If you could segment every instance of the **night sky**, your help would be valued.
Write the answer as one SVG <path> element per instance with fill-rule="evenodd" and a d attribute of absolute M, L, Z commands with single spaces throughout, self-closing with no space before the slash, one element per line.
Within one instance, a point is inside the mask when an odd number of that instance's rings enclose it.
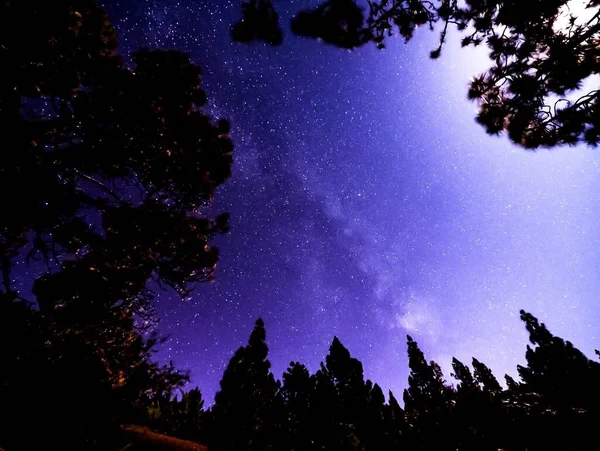
<path fill-rule="evenodd" d="M 103 2 L 119 33 L 124 54 L 143 46 L 184 50 L 203 68 L 203 85 L 209 97 L 211 115 L 231 119 L 235 146 L 233 176 L 218 192 L 211 212 L 231 211 L 231 232 L 216 242 L 222 254 L 214 283 L 197 287 L 190 300 L 183 302 L 172 292 L 159 294 L 160 331 L 171 336 L 157 357 L 191 371 L 192 386 L 198 385 L 211 403 L 225 366 L 236 348 L 246 343 L 256 317 L 264 318 L 273 371 L 279 378 L 290 361 L 297 359 L 316 371 L 335 334 L 364 365 L 365 376 L 400 394 L 408 375 L 405 338 L 407 333 L 415 338 L 428 357 L 440 363 L 448 379 L 452 355 L 468 363 L 473 355 L 490 366 L 499 378 L 523 360 L 527 336 L 517 313 L 523 308 L 547 323 L 551 331 L 571 341 L 589 356 L 600 343 L 600 278 L 600 153 L 585 147 L 530 152 L 511 146 L 506 138 L 488 137 L 474 121 L 476 106 L 465 99 L 469 77 L 486 69 L 485 51 L 461 50 L 455 35 L 437 62 L 427 58 L 438 36 L 422 29 L 408 45 L 394 38 L 383 52 L 371 46 L 350 52 L 290 35 L 289 19 L 295 11 L 316 1 L 276 1 L 286 33 L 283 46 L 275 48 L 259 43 L 248 45 L 231 43 L 229 27 L 240 15 L 239 0 L 108 0 Z"/>

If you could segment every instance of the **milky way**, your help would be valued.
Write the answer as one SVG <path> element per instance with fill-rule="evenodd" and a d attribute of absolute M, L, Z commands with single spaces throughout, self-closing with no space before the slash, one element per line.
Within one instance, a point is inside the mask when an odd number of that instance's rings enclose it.
<path fill-rule="evenodd" d="M 437 37 L 423 29 L 409 45 L 393 39 L 385 51 L 368 48 L 347 52 L 287 34 L 283 46 L 275 48 L 260 44 L 232 44 L 228 27 L 240 16 L 239 2 L 188 0 L 104 1 L 119 33 L 125 53 L 142 46 L 183 49 L 204 69 L 203 82 L 210 99 L 210 114 L 231 119 L 236 147 L 233 177 L 217 193 L 212 212 L 231 211 L 231 232 L 216 243 L 222 252 L 215 283 L 198 287 L 189 301 L 181 302 L 173 292 L 159 294 L 160 330 L 171 337 L 157 356 L 191 371 L 193 385 L 198 385 L 210 402 L 232 351 L 246 342 L 256 317 L 265 319 L 274 374 L 280 376 L 289 362 L 299 360 L 314 371 L 326 354 L 334 334 L 363 362 L 366 376 L 397 392 L 406 385 L 407 365 L 405 339 L 407 333 L 417 340 L 428 357 L 441 363 L 448 378 L 451 355 L 468 362 L 472 355 L 488 364 L 497 374 L 514 373 L 516 364 L 522 361 L 527 338 L 517 313 L 522 307 L 546 322 L 550 329 L 590 354 L 600 333 L 599 278 L 600 155 L 587 147 L 531 152 L 512 147 L 505 138 L 488 137 L 473 120 L 476 106 L 465 99 L 468 79 L 486 66 L 481 52 L 464 51 L 452 40 L 438 62 L 427 59 Z M 276 2 L 286 28 L 293 12 L 315 1 Z"/>

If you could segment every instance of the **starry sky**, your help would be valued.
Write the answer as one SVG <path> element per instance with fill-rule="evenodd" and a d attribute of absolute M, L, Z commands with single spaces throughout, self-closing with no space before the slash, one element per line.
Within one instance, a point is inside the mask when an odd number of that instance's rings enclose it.
<path fill-rule="evenodd" d="M 304 362 L 313 372 L 324 358 L 335 334 L 364 365 L 365 376 L 400 395 L 408 377 L 405 334 L 415 338 L 428 357 L 440 363 L 448 379 L 452 355 L 468 363 L 473 355 L 490 366 L 499 378 L 523 361 L 527 336 L 517 313 L 524 308 L 546 322 L 551 331 L 571 341 L 589 356 L 600 343 L 600 277 L 600 153 L 585 147 L 530 152 L 511 146 L 506 138 L 488 137 L 474 121 L 476 106 L 465 99 L 469 78 L 486 69 L 486 51 L 462 50 L 453 35 L 439 61 L 427 58 L 438 36 L 422 29 L 408 45 L 394 38 L 383 52 L 371 47 L 349 52 L 291 35 L 288 21 L 295 11 L 316 3 L 310 0 L 275 1 L 287 36 L 278 49 L 258 43 L 247 45 L 230 42 L 229 26 L 240 17 L 239 0 L 107 0 L 103 2 L 119 33 L 123 53 L 143 46 L 184 50 L 203 68 L 203 85 L 209 97 L 211 116 L 231 119 L 235 146 L 233 177 L 217 193 L 212 212 L 231 211 L 231 232 L 216 242 L 222 254 L 214 283 L 199 286 L 185 303 L 172 292 L 159 293 L 160 331 L 171 336 L 157 357 L 191 371 L 191 386 L 199 386 L 210 404 L 225 366 L 236 348 L 246 343 L 256 318 L 264 318 L 274 374 L 279 378 L 291 360 Z"/>

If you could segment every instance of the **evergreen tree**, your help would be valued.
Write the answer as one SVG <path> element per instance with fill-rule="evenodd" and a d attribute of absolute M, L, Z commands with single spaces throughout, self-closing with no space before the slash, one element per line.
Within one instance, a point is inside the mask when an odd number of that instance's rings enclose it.
<path fill-rule="evenodd" d="M 389 437 L 389 441 L 391 445 L 391 449 L 403 449 L 406 441 L 407 424 L 404 411 L 400 406 L 391 389 L 388 394 L 388 404 L 384 406 L 384 418 Z"/>
<path fill-rule="evenodd" d="M 366 406 L 358 416 L 359 436 L 365 450 L 391 450 L 396 449 L 397 445 L 395 431 L 390 428 L 388 413 L 387 411 L 389 407 L 385 405 L 385 398 L 382 390 L 377 383 L 373 384 L 369 379 L 366 382 L 367 393 Z"/>
<path fill-rule="evenodd" d="M 342 439 L 347 440 L 346 445 L 354 449 L 358 447 L 365 449 L 377 449 L 385 443 L 383 424 L 383 411 L 384 397 L 379 386 L 364 380 L 362 363 L 351 355 L 338 338 L 334 337 L 326 359 L 326 370 L 333 383 L 338 400 L 337 422 L 342 425 Z"/>
<path fill-rule="evenodd" d="M 121 422 L 138 420 L 157 396 L 166 396 L 186 378 L 171 366 L 160 367 L 151 360 L 156 338 L 147 339 L 139 330 L 153 321 L 153 294 L 146 285 L 150 279 L 186 297 L 195 283 L 212 279 L 219 252 L 210 246 L 211 237 L 227 230 L 227 214 L 208 219 L 199 213 L 230 174 L 232 145 L 226 120 L 215 124 L 201 110 L 207 99 L 200 85 L 200 70 L 183 52 L 142 50 L 133 54 L 134 67 L 126 66 L 117 51 L 117 36 L 104 10 L 93 0 L 59 0 L 52 2 L 25 0 L 0 2 L 0 16 L 5 24 L 0 31 L 0 55 L 4 64 L 0 90 L 0 116 L 7 148 L 0 166 L 0 188 L 4 193 L 0 221 L 1 329 L 0 356 L 9 368 L 0 375 L 0 402 L 10 417 L 0 438 L 11 449 L 37 449 L 36 440 L 42 440 L 45 447 L 93 449 L 112 437 Z M 39 273 L 32 286 L 22 287 L 35 298 L 26 301 L 15 289 L 15 266 L 25 262 L 35 265 L 31 273 Z M 36 423 L 39 433 L 20 436 L 18 426 L 27 422 Z M 13 338 L 22 335 L 28 337 L 16 344 Z"/>
<path fill-rule="evenodd" d="M 518 371 L 522 381 L 518 388 L 517 399 L 521 408 L 527 412 L 527 418 L 522 423 L 522 427 L 528 429 L 529 446 L 533 449 L 542 449 L 554 446 L 582 449 L 600 444 L 593 426 L 600 418 L 600 363 L 590 360 L 569 342 L 551 334 L 544 324 L 528 313 L 521 311 L 521 318 L 525 323 L 533 349 L 528 344 L 526 354 L 527 366 L 518 366 Z M 542 430 L 547 432 L 540 436 Z"/>
<path fill-rule="evenodd" d="M 498 393 L 502 391 L 502 387 L 500 385 L 498 381 L 491 371 L 486 365 L 479 361 L 475 358 L 473 358 L 472 363 L 474 370 L 474 377 L 476 381 L 480 386 L 482 390 L 486 393 Z"/>
<path fill-rule="evenodd" d="M 353 425 L 346 423 L 342 411 L 342 401 L 338 391 L 335 385 L 334 379 L 325 365 L 321 361 L 320 368 L 312 377 L 314 386 L 314 390 L 311 402 L 311 426 L 314 436 L 315 449 L 325 449 L 354 450 L 358 447 L 355 431 Z"/>
<path fill-rule="evenodd" d="M 283 380 L 281 392 L 285 406 L 286 414 L 284 427 L 285 443 L 284 449 L 299 450 L 308 450 L 313 449 L 314 433 L 311 426 L 311 400 L 314 394 L 314 380 L 310 375 L 306 367 L 298 362 L 291 362 L 289 367 L 283 375 Z"/>
<path fill-rule="evenodd" d="M 452 362 L 452 366 L 454 373 L 451 374 L 452 377 L 456 379 L 459 383 L 457 387 L 457 393 L 470 393 L 478 388 L 475 379 L 472 374 L 469 368 L 457 359 L 453 357 Z"/>
<path fill-rule="evenodd" d="M 365 406 L 367 398 L 368 390 L 364 380 L 362 363 L 355 358 L 351 357 L 350 352 L 344 346 L 337 337 L 334 337 L 327 356 L 326 357 L 326 366 L 328 373 L 333 380 L 333 384 L 339 396 L 341 411 L 343 415 L 342 421 L 348 424 L 352 424 L 356 425 L 356 420 L 359 419 L 361 411 Z"/>
<path fill-rule="evenodd" d="M 333 338 L 325 364 L 321 363 L 320 368 L 313 377 L 315 388 L 311 405 L 311 414 L 317 449 L 361 450 L 363 446 L 360 436 L 362 432 L 360 422 L 361 412 L 366 406 L 367 389 L 364 381 L 362 364 L 356 359 L 350 356 L 349 352 L 342 344 L 337 337 Z"/>
<path fill-rule="evenodd" d="M 182 392 L 179 399 L 175 397 L 171 399 L 167 397 L 158 401 L 156 406 L 156 410 L 149 422 L 150 427 L 162 433 L 182 439 L 198 442 L 204 442 L 206 438 L 204 433 L 205 421 L 204 401 L 200 391 L 197 387 L 189 391 Z"/>
<path fill-rule="evenodd" d="M 215 403 L 211 411 L 211 419 L 209 443 L 217 449 L 237 451 L 279 449 L 281 437 L 283 405 L 279 393 L 280 385 L 271 372 L 266 341 L 266 333 L 263 321 L 258 319 L 250 336 L 248 345 L 240 347 L 231 359 L 220 383 L 220 390 L 215 397 Z"/>
<path fill-rule="evenodd" d="M 411 429 L 411 442 L 410 446 L 414 449 L 432 449 L 443 450 L 457 449 L 454 445 L 454 438 L 450 430 L 451 407 L 453 394 L 451 388 L 447 386 L 438 363 L 432 362 L 428 363 L 418 345 L 411 337 L 407 335 L 408 353 L 410 372 L 408 380 L 409 386 L 404 392 L 404 398 L 405 408 Z"/>
<path fill-rule="evenodd" d="M 242 2 L 242 11 L 243 15 L 242 20 L 236 23 L 232 28 L 232 37 L 234 41 L 247 43 L 255 39 L 264 41 L 272 45 L 281 45 L 283 38 L 281 29 L 279 26 L 279 18 L 270 0 L 251 0 Z"/>
<path fill-rule="evenodd" d="M 145 339 L 135 331 L 132 320 L 107 312 L 98 320 L 102 325 L 83 328 L 63 320 L 61 313 L 68 313 L 68 309 L 58 309 L 51 318 L 24 304 L 3 295 L 0 301 L 0 357 L 4 363 L 0 378 L 0 403 L 7 414 L 0 425 L 0 446 L 17 450 L 39 449 L 47 444 L 60 445 L 62 449 L 109 449 L 117 443 L 120 424 L 143 421 L 147 408 L 155 399 L 169 395 L 173 389 L 181 386 L 187 377 L 170 366 L 160 366 L 152 361 L 152 352 L 157 339 L 152 337 Z M 36 434 L 24 434 L 22 426 L 26 420 L 36 425 Z"/>
<path fill-rule="evenodd" d="M 181 433 L 178 435 L 182 438 L 201 442 L 204 438 L 202 435 L 202 422 L 204 414 L 204 401 L 200 391 L 196 386 L 196 388 L 182 394 L 180 401 L 174 400 L 177 404 L 177 411 L 184 419 L 181 423 Z"/>
<path fill-rule="evenodd" d="M 495 379 L 487 367 L 475 359 L 477 364 L 474 376 L 468 367 L 454 357 L 452 363 L 454 372 L 452 376 L 459 382 L 455 394 L 455 407 L 453 411 L 453 420 L 454 428 L 458 437 L 458 450 L 483 450 L 495 451 L 502 445 L 508 443 L 506 439 L 507 429 L 504 420 L 502 405 L 496 391 L 490 392 L 480 381 L 483 372 L 487 384 L 492 384 Z"/>

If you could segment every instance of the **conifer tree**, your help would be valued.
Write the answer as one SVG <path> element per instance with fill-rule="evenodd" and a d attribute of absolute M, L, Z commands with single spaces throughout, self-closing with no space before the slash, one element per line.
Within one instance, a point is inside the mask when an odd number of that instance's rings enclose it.
<path fill-rule="evenodd" d="M 157 417 L 150 425 L 161 432 L 183 439 L 199 442 L 205 442 L 204 432 L 205 422 L 204 400 L 198 387 L 181 393 L 179 399 L 175 396 L 173 399 L 165 398 L 159 403 Z"/>
<path fill-rule="evenodd" d="M 411 337 L 407 335 L 408 353 L 410 372 L 408 380 L 408 387 L 404 392 L 404 398 L 405 408 L 411 429 L 411 446 L 415 449 L 437 449 L 441 450 L 448 449 L 454 449 L 454 438 L 450 430 L 451 403 L 453 395 L 451 388 L 447 386 L 438 363 L 432 362 L 428 363 L 418 345 Z"/>
<path fill-rule="evenodd" d="M 350 352 L 344 346 L 337 337 L 334 337 L 327 356 L 326 357 L 326 366 L 328 373 L 331 377 L 341 401 L 341 409 L 345 417 L 344 420 L 349 424 L 354 424 L 366 402 L 368 390 L 365 384 L 363 373 L 363 368 L 361 362 L 355 358 L 351 357 Z"/>
<path fill-rule="evenodd" d="M 502 388 L 490 369 L 486 365 L 475 358 L 472 358 L 472 363 L 474 370 L 474 378 L 481 388 L 485 393 L 498 393 L 502 391 Z"/>
<path fill-rule="evenodd" d="M 0 118 L 7 147 L 0 165 L 0 190 L 11 195 L 3 197 L 3 214 L 0 218 L 0 254 L 2 330 L 0 357 L 9 369 L 0 375 L 0 402 L 11 419 L 0 439 L 27 449 L 36 449 L 35 440 L 44 440 L 44 446 L 68 446 L 60 440 L 72 440 L 75 449 L 94 449 L 118 430 L 119 422 L 136 420 L 154 401 L 149 398 L 168 395 L 182 384 L 186 376 L 170 366 L 159 367 L 151 357 L 157 338 L 148 338 L 139 331 L 153 322 L 154 295 L 147 287 L 151 278 L 162 288 L 169 287 L 185 298 L 195 283 L 212 279 L 219 252 L 210 245 L 213 235 L 227 231 L 227 214 L 206 218 L 200 212 L 211 200 L 215 189 L 230 176 L 232 149 L 227 120 L 215 123 L 201 110 L 207 99 L 200 85 L 200 69 L 182 52 L 140 50 L 132 55 L 133 67 L 127 66 L 117 51 L 117 35 L 104 9 L 95 0 L 0 1 L 0 55 L 4 64 L 0 89 Z M 34 296 L 25 300 L 17 290 L 15 267 L 24 263 L 33 264 L 33 284 L 21 284 L 23 291 Z M 12 424 L 37 423 L 40 433 L 20 437 Z M 17 404 L 32 405 L 35 401 L 40 407 L 25 414 Z M 17 343 L 12 338 L 23 333 L 28 338 Z"/>
<path fill-rule="evenodd" d="M 314 419 L 315 441 L 320 449 L 360 450 L 362 446 L 360 435 L 361 408 L 366 408 L 367 389 L 364 381 L 362 364 L 356 359 L 350 356 L 349 352 L 342 344 L 337 337 L 334 337 L 327 356 L 325 364 L 321 363 L 320 368 L 313 377 L 315 387 L 311 411 Z"/>
<path fill-rule="evenodd" d="M 382 390 L 377 383 L 374 384 L 368 379 L 365 384 L 367 389 L 366 407 L 361 411 L 358 421 L 359 428 L 358 430 L 361 441 L 365 450 L 390 450 L 396 447 L 394 430 L 390 430 L 386 410 L 390 407 L 385 405 L 385 398 Z"/>
<path fill-rule="evenodd" d="M 484 389 L 477 376 L 481 376 L 479 372 L 483 371 L 487 379 L 495 379 L 487 367 L 479 362 L 474 376 L 468 367 L 454 357 L 452 363 L 454 372 L 452 375 L 458 382 L 455 395 L 455 407 L 453 411 L 453 420 L 454 428 L 458 437 L 458 449 L 465 450 L 497 451 L 500 443 L 506 444 L 507 442 L 504 437 L 497 435 L 500 430 L 506 436 L 507 430 L 502 422 L 503 418 L 500 400 L 492 396 L 490 392 Z"/>
<path fill-rule="evenodd" d="M 456 379 L 459 383 L 457 386 L 457 393 L 469 393 L 474 391 L 477 387 L 475 379 L 472 374 L 469 368 L 464 364 L 454 357 L 452 360 L 452 366 L 454 373 L 451 374 L 452 377 Z"/>
<path fill-rule="evenodd" d="M 279 391 L 279 385 L 270 370 L 271 365 L 268 359 L 268 348 L 266 342 L 266 333 L 263 320 L 258 319 L 248 341 L 248 345 L 240 347 L 235 353 L 224 372 L 220 385 L 220 389 L 215 396 L 215 403 L 211 411 L 212 419 L 209 443 L 218 449 L 236 451 L 278 449 L 281 438 L 282 419 L 283 407 Z"/>
<path fill-rule="evenodd" d="M 388 404 L 384 406 L 384 417 L 391 445 L 391 449 L 404 449 L 404 445 L 406 441 L 407 425 L 404 411 L 400 406 L 391 389 L 388 393 Z"/>
<path fill-rule="evenodd" d="M 522 381 L 517 392 L 517 400 L 522 410 L 526 411 L 528 417 L 520 423 L 528 430 L 529 446 L 533 449 L 541 449 L 553 446 L 583 448 L 587 446 L 600 445 L 597 435 L 593 430 L 593 426 L 600 418 L 600 363 L 590 360 L 569 342 L 555 336 L 531 314 L 521 311 L 521 318 L 525 323 L 532 347 L 528 345 L 526 353 L 527 366 L 518 366 L 518 371 Z M 547 432 L 540 436 L 543 430 Z"/>
<path fill-rule="evenodd" d="M 285 406 L 286 414 L 284 427 L 285 443 L 285 449 L 302 450 L 306 450 L 313 449 L 314 435 L 314 431 L 312 427 L 311 410 L 311 400 L 314 395 L 314 384 L 315 380 L 311 377 L 306 367 L 298 362 L 291 362 L 287 370 L 283 375 L 281 393 Z"/>

